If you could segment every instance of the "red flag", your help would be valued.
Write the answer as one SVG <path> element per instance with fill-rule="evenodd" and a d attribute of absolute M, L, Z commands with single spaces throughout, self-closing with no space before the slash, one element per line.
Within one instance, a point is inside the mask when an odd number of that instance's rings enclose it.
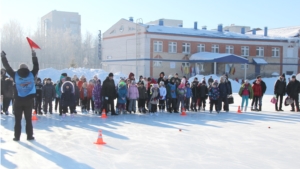
<path fill-rule="evenodd" d="M 40 47 L 34 42 L 30 39 L 31 38 L 26 37 L 27 40 L 32 50 L 33 48 L 37 49 L 40 49 Z"/>

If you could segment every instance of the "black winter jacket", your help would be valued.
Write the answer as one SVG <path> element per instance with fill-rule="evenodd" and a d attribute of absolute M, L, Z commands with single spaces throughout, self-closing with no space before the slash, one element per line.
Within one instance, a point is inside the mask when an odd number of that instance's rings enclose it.
<path fill-rule="evenodd" d="M 116 99 L 117 97 L 117 93 L 114 80 L 112 79 L 111 81 L 108 76 L 103 82 L 102 89 L 101 94 L 102 92 L 102 95 L 104 98 L 107 97 L 110 99 Z"/>
<path fill-rule="evenodd" d="M 13 81 L 9 80 L 9 78 L 7 78 L 4 83 L 4 86 L 1 86 L 1 90 L 3 87 L 3 96 L 7 98 L 13 99 L 14 93 L 14 86 Z"/>
<path fill-rule="evenodd" d="M 200 98 L 207 98 L 208 94 L 208 89 L 206 85 L 204 84 L 200 84 L 199 89 L 200 92 L 199 95 Z"/>
<path fill-rule="evenodd" d="M 199 97 L 199 92 L 198 83 L 200 82 L 196 81 L 193 81 L 191 86 L 192 92 L 192 97 L 197 98 Z"/>
<path fill-rule="evenodd" d="M 274 90 L 274 94 L 281 94 L 285 95 L 286 91 L 286 81 L 284 80 L 278 79 L 275 83 Z"/>
<path fill-rule="evenodd" d="M 297 80 L 293 81 L 290 81 L 287 86 L 286 91 L 288 95 L 289 96 L 293 98 L 297 97 L 300 91 L 300 82 Z"/>
<path fill-rule="evenodd" d="M 43 91 L 42 96 L 43 98 L 54 99 L 56 96 L 56 92 L 54 87 L 51 83 L 49 84 L 44 85 L 42 91 Z"/>
<path fill-rule="evenodd" d="M 43 94 L 42 88 L 43 90 L 43 85 L 40 83 L 36 83 L 35 88 L 36 86 L 36 97 L 41 99 L 42 97 L 42 92 Z"/>

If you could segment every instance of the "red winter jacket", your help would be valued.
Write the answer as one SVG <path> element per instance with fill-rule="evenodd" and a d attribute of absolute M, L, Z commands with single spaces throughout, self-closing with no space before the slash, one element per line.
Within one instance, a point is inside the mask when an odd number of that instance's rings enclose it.
<path fill-rule="evenodd" d="M 258 96 L 258 97 L 262 96 L 262 88 L 260 84 L 254 83 L 252 86 L 254 96 Z"/>
<path fill-rule="evenodd" d="M 88 87 L 87 90 L 87 99 L 91 99 L 92 97 L 92 90 L 94 90 L 90 87 Z M 85 88 L 81 88 L 80 91 L 80 99 L 84 100 L 82 99 L 84 99 L 84 94 L 83 89 Z"/>

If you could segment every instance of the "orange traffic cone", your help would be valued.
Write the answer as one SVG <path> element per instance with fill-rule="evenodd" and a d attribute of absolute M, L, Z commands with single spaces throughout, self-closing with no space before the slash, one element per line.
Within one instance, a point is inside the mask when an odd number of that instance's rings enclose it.
<path fill-rule="evenodd" d="M 104 108 L 101 115 L 101 118 L 107 118 L 106 112 Z"/>
<path fill-rule="evenodd" d="M 239 105 L 238 108 L 237 113 L 242 113 Z"/>
<path fill-rule="evenodd" d="M 36 111 L 33 112 L 32 120 L 38 120 L 36 113 Z"/>
<path fill-rule="evenodd" d="M 182 111 L 181 116 L 186 116 L 186 113 L 185 108 L 182 108 Z"/>
<path fill-rule="evenodd" d="M 103 143 L 102 132 L 100 129 L 99 132 L 98 138 L 96 142 L 93 143 L 96 144 L 106 144 L 104 141 Z"/>

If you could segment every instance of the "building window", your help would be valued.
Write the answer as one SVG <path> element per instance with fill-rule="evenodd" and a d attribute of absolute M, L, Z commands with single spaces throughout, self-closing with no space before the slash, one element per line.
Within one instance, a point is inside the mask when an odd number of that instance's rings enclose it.
<path fill-rule="evenodd" d="M 183 43 L 182 48 L 182 53 L 186 53 L 189 54 L 190 52 L 190 44 L 188 43 Z"/>
<path fill-rule="evenodd" d="M 124 30 L 124 26 L 122 25 L 119 30 L 121 31 L 119 32 L 123 32 Z"/>
<path fill-rule="evenodd" d="M 280 49 L 276 47 L 273 47 L 272 50 L 272 57 L 279 57 L 280 56 L 279 51 L 280 53 Z"/>
<path fill-rule="evenodd" d="M 256 47 L 256 56 L 258 56 L 263 57 L 264 55 L 264 47 Z"/>
<path fill-rule="evenodd" d="M 162 61 L 153 61 L 153 66 L 156 67 L 161 67 L 162 65 Z"/>
<path fill-rule="evenodd" d="M 171 53 L 177 53 L 177 43 L 175 42 L 169 42 L 169 47 L 168 52 Z"/>
<path fill-rule="evenodd" d="M 212 53 L 219 53 L 219 45 L 213 44 L 215 45 L 212 45 L 211 50 L 212 48 Z"/>
<path fill-rule="evenodd" d="M 197 52 L 205 52 L 205 44 L 198 44 L 197 47 Z"/>
<path fill-rule="evenodd" d="M 245 69 L 245 64 L 241 64 L 241 69 Z M 249 67 L 248 63 L 247 65 L 246 63 L 246 69 L 250 68 Z"/>
<path fill-rule="evenodd" d="M 162 41 L 154 41 L 154 52 L 162 52 L 163 45 Z"/>
<path fill-rule="evenodd" d="M 234 52 L 234 47 L 230 45 L 226 45 L 226 53 L 228 53 L 233 54 Z"/>
<path fill-rule="evenodd" d="M 247 46 L 242 46 L 241 49 L 241 56 L 249 56 L 249 47 Z"/>

